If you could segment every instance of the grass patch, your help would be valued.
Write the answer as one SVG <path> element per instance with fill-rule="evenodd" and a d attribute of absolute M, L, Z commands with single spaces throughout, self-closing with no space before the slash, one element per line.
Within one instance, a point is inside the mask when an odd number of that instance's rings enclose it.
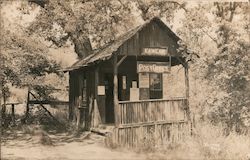
<path fill-rule="evenodd" d="M 194 136 L 188 137 L 185 141 L 173 144 L 166 145 L 154 150 L 149 150 L 146 152 L 148 160 L 163 159 L 191 159 L 189 160 L 198 159 L 205 159 L 203 160 L 217 159 L 224 160 L 235 159 L 250 160 L 250 140 L 249 135 L 241 135 L 234 133 L 232 133 L 226 136 L 224 133 L 223 127 L 219 126 L 215 126 L 205 123 L 201 124 L 197 125 L 196 129 L 194 129 Z"/>

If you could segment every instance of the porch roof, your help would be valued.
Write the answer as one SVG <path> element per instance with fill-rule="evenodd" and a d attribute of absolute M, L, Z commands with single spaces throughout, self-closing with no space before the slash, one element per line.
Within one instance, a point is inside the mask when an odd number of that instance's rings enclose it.
<path fill-rule="evenodd" d="M 180 39 L 168 26 L 157 17 L 147 21 L 144 23 L 132 29 L 118 37 L 117 39 L 109 43 L 105 46 L 99 49 L 92 51 L 92 53 L 86 57 L 79 60 L 72 65 L 72 66 L 65 69 L 62 71 L 70 71 L 78 69 L 84 67 L 88 66 L 98 61 L 102 61 L 110 59 L 115 52 L 116 51 L 117 51 L 120 46 L 132 37 L 139 31 L 145 27 L 147 25 L 153 21 L 157 23 L 169 32 L 173 37 L 176 41 L 179 41 Z"/>

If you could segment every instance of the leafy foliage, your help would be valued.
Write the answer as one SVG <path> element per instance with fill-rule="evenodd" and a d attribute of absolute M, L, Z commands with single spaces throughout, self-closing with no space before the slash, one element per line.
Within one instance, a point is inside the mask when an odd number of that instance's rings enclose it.
<path fill-rule="evenodd" d="M 41 38 L 37 37 L 37 35 L 29 35 L 26 31 L 24 26 L 20 26 L 17 24 L 12 24 L 16 27 L 13 31 L 11 27 L 7 28 L 5 25 L 6 22 L 1 17 L 1 36 L 2 38 L 0 43 L 1 49 L 1 92 L 5 94 L 5 99 L 11 95 L 8 91 L 10 86 L 21 87 L 43 86 L 44 81 L 40 81 L 41 77 L 45 77 L 49 74 L 54 73 L 61 77 L 61 74 L 57 71 L 60 69 L 60 65 L 55 61 L 50 58 L 47 53 L 48 49 L 46 45 L 43 42 Z"/>
<path fill-rule="evenodd" d="M 178 4 L 173 2 L 169 2 L 161 0 L 156 2 L 151 0 L 142 1 L 140 0 L 131 1 L 127 0 L 122 1 L 120 0 L 103 1 L 99 0 L 85 1 L 71 1 L 51 0 L 47 0 L 46 4 L 37 18 L 29 28 L 32 33 L 37 33 L 59 47 L 63 45 L 69 38 L 74 45 L 75 51 L 79 57 L 84 57 L 91 51 L 92 47 L 90 44 L 92 42 L 94 49 L 99 48 L 104 45 L 113 40 L 119 35 L 133 26 L 138 25 L 138 21 L 141 21 L 157 16 L 165 17 L 169 19 L 173 17 L 174 10 L 178 8 Z"/>
<path fill-rule="evenodd" d="M 249 47 L 249 34 L 249 20 L 246 14 L 249 10 L 249 6 L 243 3 L 234 3 L 216 3 L 204 6 L 205 5 L 198 5 L 187 12 L 186 19 L 184 19 L 184 27 L 180 32 L 189 44 L 187 45 L 194 47 L 199 53 L 201 58 L 192 66 L 192 70 L 194 73 L 194 81 L 198 81 L 203 86 L 200 91 L 205 97 L 195 102 L 201 112 L 199 113 L 203 119 L 208 119 L 215 124 L 222 123 L 225 125 L 228 132 L 232 131 L 236 131 L 239 133 L 245 133 L 249 127 L 250 109 L 250 90 L 249 83 L 250 85 L 249 60 L 250 58 L 248 53 Z M 194 99 L 199 96 L 197 89 L 196 92 Z M 238 24 L 239 19 L 242 23 Z M 185 32 L 189 30 L 191 32 Z"/>

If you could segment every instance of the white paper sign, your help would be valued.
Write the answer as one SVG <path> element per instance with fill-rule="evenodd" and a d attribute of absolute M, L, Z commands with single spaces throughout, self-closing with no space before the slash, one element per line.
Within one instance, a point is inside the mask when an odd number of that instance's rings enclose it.
<path fill-rule="evenodd" d="M 164 73 L 163 75 L 162 73 L 163 81 L 163 98 L 166 98 L 164 99 L 171 97 L 171 85 L 172 87 L 171 81 L 172 83 L 171 78 L 171 74 L 168 74 Z"/>
<path fill-rule="evenodd" d="M 139 88 L 130 88 L 130 101 L 135 101 L 139 100 Z"/>
<path fill-rule="evenodd" d="M 139 88 L 149 88 L 149 74 L 147 73 L 139 73 Z"/>
<path fill-rule="evenodd" d="M 132 81 L 132 88 L 137 88 L 137 81 Z"/>
<path fill-rule="evenodd" d="M 98 86 L 98 95 L 105 95 L 105 86 Z"/>
<path fill-rule="evenodd" d="M 123 87 L 121 88 L 126 89 L 126 76 L 122 76 L 122 85 Z"/>

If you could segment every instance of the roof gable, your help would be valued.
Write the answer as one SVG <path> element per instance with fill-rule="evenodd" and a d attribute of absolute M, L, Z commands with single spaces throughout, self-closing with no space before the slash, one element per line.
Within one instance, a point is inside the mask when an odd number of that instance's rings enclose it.
<path fill-rule="evenodd" d="M 141 25 L 138 26 L 132 29 L 118 37 L 117 39 L 107 44 L 107 45 L 100 49 L 93 51 L 93 53 L 92 53 L 86 57 L 81 59 L 75 63 L 70 67 L 65 69 L 65 71 L 68 71 L 78 69 L 82 67 L 84 67 L 94 63 L 98 61 L 101 61 L 106 60 L 112 57 L 112 53 L 113 54 L 126 42 L 130 39 L 137 33 L 141 31 L 142 29 L 151 24 L 155 23 L 157 24 L 171 36 L 176 43 L 177 45 L 177 43 L 180 39 L 161 19 L 157 17 L 147 21 Z"/>

